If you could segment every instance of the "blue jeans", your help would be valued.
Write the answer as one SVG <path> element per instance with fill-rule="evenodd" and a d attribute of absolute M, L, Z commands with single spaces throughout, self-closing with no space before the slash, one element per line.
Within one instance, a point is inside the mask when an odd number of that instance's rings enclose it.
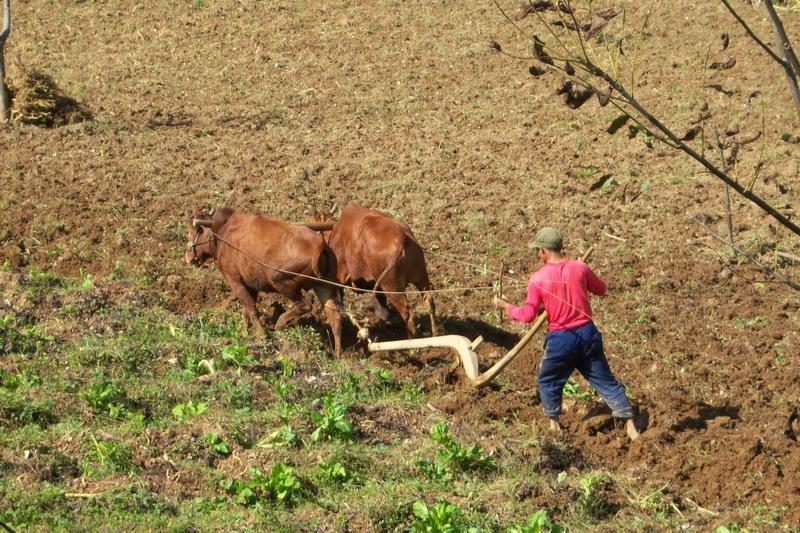
<path fill-rule="evenodd" d="M 593 323 L 588 323 L 573 329 L 550 331 L 545 338 L 545 352 L 538 377 L 539 393 L 546 417 L 555 418 L 560 415 L 561 409 L 563 388 L 575 368 L 582 374 L 611 409 L 614 417 L 626 419 L 633 417 L 634 413 L 623 387 L 612 374 L 603 350 L 602 336 Z"/>

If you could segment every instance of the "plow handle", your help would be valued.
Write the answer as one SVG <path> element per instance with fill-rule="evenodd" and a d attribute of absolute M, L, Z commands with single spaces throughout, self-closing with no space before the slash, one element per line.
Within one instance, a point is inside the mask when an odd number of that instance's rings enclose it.
<path fill-rule="evenodd" d="M 534 335 L 540 329 L 542 325 L 547 319 L 547 313 L 545 310 L 536 320 L 533 325 L 523 337 L 508 353 L 485 372 L 479 375 L 476 379 L 472 380 L 475 387 L 480 387 L 488 383 L 506 367 L 528 343 Z M 593 252 L 595 247 L 591 246 L 583 255 L 580 260 L 586 262 Z"/>

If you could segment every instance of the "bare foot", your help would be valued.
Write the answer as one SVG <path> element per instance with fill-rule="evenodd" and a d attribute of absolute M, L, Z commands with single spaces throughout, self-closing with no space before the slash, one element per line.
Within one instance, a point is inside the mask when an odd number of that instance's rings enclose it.
<path fill-rule="evenodd" d="M 554 419 L 550 419 L 549 426 L 551 431 L 555 432 L 556 433 L 561 433 L 563 428 L 562 427 L 558 420 Z"/>
<path fill-rule="evenodd" d="M 640 434 L 635 425 L 635 420 L 632 418 L 626 420 L 626 432 L 631 441 L 635 441 L 639 438 Z"/>

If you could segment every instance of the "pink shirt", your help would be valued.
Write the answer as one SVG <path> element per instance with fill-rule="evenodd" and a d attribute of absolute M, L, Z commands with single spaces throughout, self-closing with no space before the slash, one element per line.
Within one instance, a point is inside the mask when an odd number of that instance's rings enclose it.
<path fill-rule="evenodd" d="M 549 330 L 559 330 L 575 328 L 591 321 L 592 313 L 587 292 L 600 296 L 605 295 L 607 288 L 605 282 L 592 271 L 586 263 L 574 260 L 564 260 L 556 263 L 546 263 L 529 278 L 527 300 L 521 307 L 509 305 L 507 312 L 509 318 L 526 323 L 532 322 L 543 305 L 549 316 Z"/>

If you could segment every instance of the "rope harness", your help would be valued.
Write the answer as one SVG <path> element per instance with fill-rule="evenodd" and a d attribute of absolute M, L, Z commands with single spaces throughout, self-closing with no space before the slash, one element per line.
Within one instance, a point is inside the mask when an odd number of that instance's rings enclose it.
<path fill-rule="evenodd" d="M 350 290 L 354 292 L 361 293 L 392 295 L 400 295 L 455 292 L 470 291 L 477 291 L 494 290 L 493 286 L 483 286 L 467 287 L 434 289 L 411 291 L 386 291 L 374 289 L 366 289 L 343 284 L 314 276 L 288 270 L 272 265 L 266 263 L 227 240 L 211 230 L 207 230 L 212 234 L 213 238 L 227 245 L 258 265 L 287 275 L 296 276 L 343 289 Z M 196 257 L 196 246 L 202 243 L 193 244 L 189 242 L 189 247 L 193 249 Z M 212 238 L 205 242 L 212 242 Z"/>
<path fill-rule="evenodd" d="M 343 289 L 359 293 L 391 295 L 403 295 L 437 293 L 447 293 L 469 291 L 481 291 L 494 290 L 494 286 L 484 286 L 449 288 L 408 291 L 386 291 L 374 289 L 366 289 L 343 284 L 314 276 L 284 269 L 266 263 L 224 238 L 209 228 L 208 231 L 213 237 L 204 241 L 198 242 L 202 232 L 198 230 L 193 240 L 187 244 L 187 249 L 191 249 L 194 254 L 194 261 L 198 260 L 196 247 L 217 240 L 229 246 L 250 260 L 261 266 L 287 275 L 296 276 Z M 570 302 L 540 285 L 537 288 L 565 304 L 590 320 L 594 320 L 593 318 Z M 459 260 L 459 262 L 480 269 L 484 267 Z M 513 286 L 519 286 L 518 282 Z"/>

